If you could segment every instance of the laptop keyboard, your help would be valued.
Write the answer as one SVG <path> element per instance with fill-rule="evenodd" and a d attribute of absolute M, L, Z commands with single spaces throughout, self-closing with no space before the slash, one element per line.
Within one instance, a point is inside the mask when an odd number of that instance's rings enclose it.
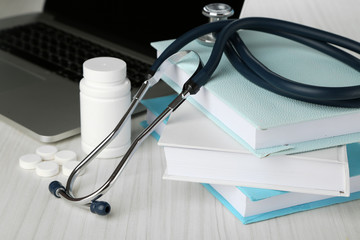
<path fill-rule="evenodd" d="M 27 60 L 66 78 L 75 82 L 79 82 L 82 78 L 82 65 L 85 60 L 100 56 L 109 56 L 119 58 L 123 60 L 127 63 L 127 74 L 133 88 L 139 87 L 146 78 L 147 72 L 150 67 L 150 65 L 125 55 L 119 53 L 112 50 L 60 30 L 43 23 L 37 22 L 0 31 L 0 49 L 11 53 Z"/>

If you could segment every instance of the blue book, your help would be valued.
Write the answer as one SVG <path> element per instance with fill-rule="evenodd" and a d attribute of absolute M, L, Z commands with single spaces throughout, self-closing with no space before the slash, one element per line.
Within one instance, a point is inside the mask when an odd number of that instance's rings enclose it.
<path fill-rule="evenodd" d="M 230 211 L 242 222 L 245 224 L 257 222 L 294 213 L 318 208 L 340 203 L 348 202 L 353 200 L 360 199 L 360 143 L 347 144 L 347 150 L 350 173 L 350 189 L 351 193 L 349 197 L 331 197 L 323 195 L 319 195 L 299 193 L 253 188 L 252 188 L 207 184 L 202 185 L 212 194 Z"/>
<path fill-rule="evenodd" d="M 145 99 L 141 100 L 141 103 L 145 106 L 147 110 L 146 115 L 146 120 L 143 121 L 139 124 L 143 127 L 146 128 L 149 124 L 150 123 L 156 119 L 156 117 L 160 115 L 161 113 L 172 100 L 174 100 L 177 95 L 168 95 L 170 96 L 166 96 L 155 98 Z M 168 120 L 168 118 L 166 118 L 163 122 L 159 124 L 159 126 L 150 134 L 157 140 L 159 140 L 162 132 Z"/>
<path fill-rule="evenodd" d="M 189 97 L 189 101 L 193 104 L 225 131 L 257 156 L 265 156 L 279 154 L 287 154 L 307 151 L 355 142 L 360 139 L 360 109 L 349 109 L 323 106 L 299 101 L 280 96 L 256 86 L 239 74 L 231 65 L 227 58 L 223 57 L 211 80 L 195 95 Z M 284 38 L 264 33 L 252 31 L 241 31 L 240 34 L 249 49 L 265 66 L 279 74 L 299 82 L 327 86 L 357 85 L 360 73 L 330 57 L 308 47 Z M 189 73 L 193 71 L 195 66 L 190 58 L 184 60 L 172 68 L 168 70 L 163 80 L 174 89 L 179 92 Z M 203 61 L 206 62 L 212 49 L 202 45 L 195 41 L 183 48 L 198 52 Z M 152 43 L 153 47 L 160 53 L 172 42 L 171 40 Z"/>

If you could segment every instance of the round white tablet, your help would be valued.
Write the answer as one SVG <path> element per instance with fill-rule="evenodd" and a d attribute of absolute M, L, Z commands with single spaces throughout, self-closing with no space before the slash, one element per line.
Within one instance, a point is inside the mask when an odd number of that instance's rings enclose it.
<path fill-rule="evenodd" d="M 45 145 L 38 147 L 36 150 L 36 154 L 37 154 L 42 157 L 43 160 L 53 160 L 55 154 L 58 150 L 55 146 L 49 145 Z"/>
<path fill-rule="evenodd" d="M 37 165 L 37 164 L 41 162 L 41 157 L 39 155 L 35 154 L 28 154 L 21 156 L 19 159 L 19 164 L 21 168 L 26 169 L 35 169 Z"/>
<path fill-rule="evenodd" d="M 63 150 L 58 152 L 54 154 L 54 159 L 58 164 L 62 165 L 69 161 L 75 161 L 77 158 L 77 156 L 75 152 L 70 150 Z"/>
<path fill-rule="evenodd" d="M 62 173 L 66 176 L 70 176 L 70 175 L 73 170 L 79 163 L 79 161 L 69 161 L 65 163 L 64 164 L 62 167 Z M 82 169 L 79 173 L 79 176 L 84 174 L 85 170 L 86 169 Z"/>
<path fill-rule="evenodd" d="M 37 175 L 41 176 L 42 177 L 49 177 L 57 175 L 59 171 L 59 165 L 56 163 L 52 161 L 46 161 L 38 163 L 36 167 L 36 171 Z"/>

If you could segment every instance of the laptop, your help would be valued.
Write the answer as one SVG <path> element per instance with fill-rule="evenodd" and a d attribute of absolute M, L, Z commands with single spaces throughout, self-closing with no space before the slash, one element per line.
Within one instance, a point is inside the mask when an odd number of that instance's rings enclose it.
<path fill-rule="evenodd" d="M 87 59 L 99 56 L 111 56 L 123 59 L 127 64 L 128 77 L 132 83 L 132 95 L 136 92 L 138 88 L 146 78 L 147 71 L 155 59 L 156 53 L 150 46 L 150 42 L 175 38 L 196 26 L 208 22 L 208 19 L 201 14 L 202 7 L 209 3 L 205 1 L 184 1 L 171 3 L 162 1 L 146 1 L 142 2 L 115 0 L 60 0 L 46 0 L 42 12 L 17 16 L 0 20 L 0 120 L 6 122 L 38 140 L 44 142 L 55 142 L 79 134 L 80 130 L 79 82 L 82 77 L 82 63 Z M 164 96 L 173 92 L 165 83 L 161 82 L 149 91 L 148 97 Z M 235 16 L 239 16 L 242 5 L 241 0 L 234 3 L 229 3 L 237 12 Z M 142 112 L 145 108 L 140 106 L 134 113 Z"/>

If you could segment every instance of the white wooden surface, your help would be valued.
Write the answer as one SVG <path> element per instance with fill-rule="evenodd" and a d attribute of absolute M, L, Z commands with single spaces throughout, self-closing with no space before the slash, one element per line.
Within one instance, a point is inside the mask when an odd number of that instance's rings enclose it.
<path fill-rule="evenodd" d="M 27 239 L 163 239 L 355 239 L 360 239 L 360 200 L 282 217 L 248 225 L 244 225 L 236 218 L 199 184 L 167 181 L 161 179 L 164 169 L 164 155 L 154 139 L 149 138 L 136 153 L 114 186 L 104 197 L 112 206 L 112 213 L 106 217 L 97 216 L 84 209 L 70 205 L 50 195 L 48 185 L 52 180 L 57 179 L 65 183 L 65 179 L 61 174 L 53 178 L 40 178 L 31 170 L 22 170 L 18 164 L 18 159 L 21 155 L 32 152 L 41 144 L 6 124 L 0 121 L 0 240 Z M 81 189 L 77 192 L 84 194 L 99 186 L 109 175 L 118 160 L 98 160 L 89 166 L 86 172 L 76 183 L 76 188 Z M 37 11 L 41 8 L 43 0 L 0 0 L 0 18 L 19 13 Z M 250 16 L 258 10 L 268 11 L 267 2 L 281 3 L 273 13 L 279 14 L 294 1 L 266 1 L 254 0 L 244 5 Z M 84 155 L 80 149 L 80 137 L 78 136 L 55 144 L 60 149 L 70 149 L 76 151 L 81 159 Z M 141 116 L 133 119 L 133 136 L 142 129 L 138 124 L 145 116 Z M 358 24 L 347 25 L 358 33 Z M 302 15 L 295 10 L 292 10 L 298 19 L 302 20 Z M 307 6 L 312 6 L 312 0 L 301 1 Z M 321 15 L 318 23 L 322 23 L 326 16 Z M 349 7 L 348 12 L 354 12 L 353 8 Z M 317 12 L 312 8 L 308 11 Z M 346 1 L 336 1 L 340 4 Z M 358 0 L 351 0 L 356 4 Z"/>

